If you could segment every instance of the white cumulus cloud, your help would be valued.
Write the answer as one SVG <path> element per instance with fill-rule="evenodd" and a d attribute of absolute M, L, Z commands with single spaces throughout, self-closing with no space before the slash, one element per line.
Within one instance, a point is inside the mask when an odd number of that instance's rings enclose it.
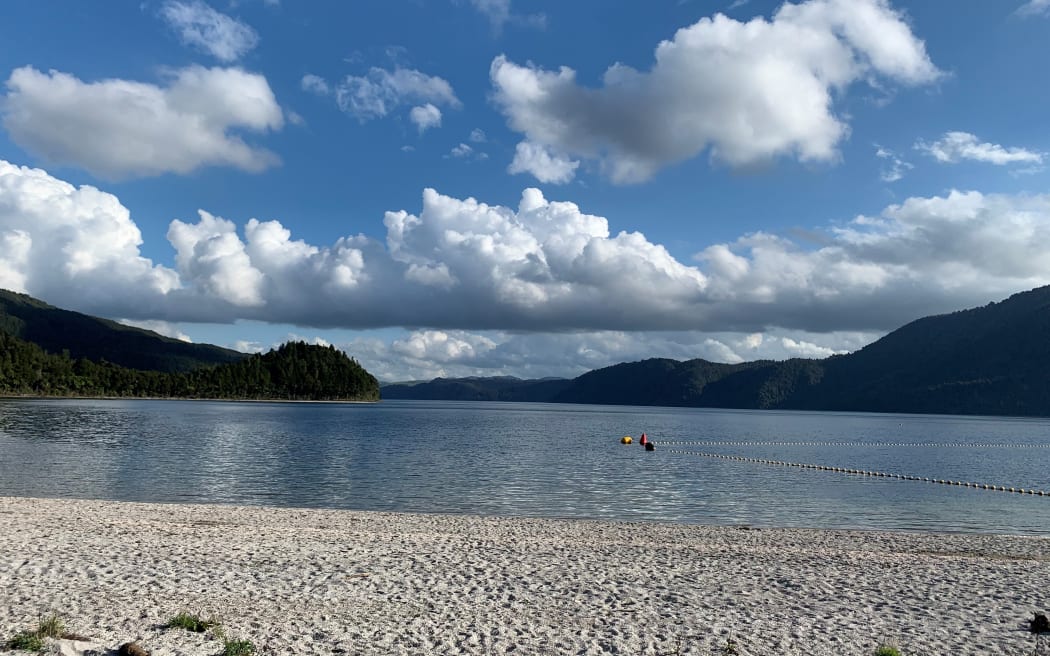
<path fill-rule="evenodd" d="M 413 332 L 405 338 L 394 340 L 391 345 L 391 350 L 402 355 L 418 360 L 434 363 L 442 363 L 474 360 L 495 347 L 495 342 L 483 336 L 473 335 L 459 331 L 450 332 L 431 330 Z"/>
<path fill-rule="evenodd" d="M 792 354 L 792 357 L 796 357 L 814 359 L 820 359 L 829 357 L 842 352 L 828 347 L 819 345 L 809 341 L 799 341 L 786 337 L 780 337 L 780 343 L 785 351 Z"/>
<path fill-rule="evenodd" d="M 452 148 L 449 154 L 455 158 L 465 158 L 469 157 L 474 153 L 474 149 L 469 144 L 461 143 Z"/>
<path fill-rule="evenodd" d="M 301 80 L 301 88 L 306 91 L 323 96 L 328 95 L 331 91 L 327 82 L 321 77 L 314 74 L 305 74 Z"/>
<path fill-rule="evenodd" d="M 192 0 L 188 2 L 177 0 L 169 0 L 161 7 L 161 16 L 178 35 L 184 44 L 210 55 L 225 63 L 230 63 L 239 59 L 256 46 L 259 40 L 258 34 L 249 26 L 238 20 L 217 11 L 201 0 Z"/>
<path fill-rule="evenodd" d="M 1018 163 L 1041 164 L 1045 154 L 1021 148 L 1006 148 L 1000 145 L 981 141 L 972 133 L 952 131 L 944 134 L 940 140 L 930 143 L 920 140 L 915 145 L 916 149 L 933 157 L 938 161 L 944 163 L 956 163 L 963 160 L 968 160 L 999 165 L 1005 165 Z"/>
<path fill-rule="evenodd" d="M 878 217 L 860 216 L 845 225 L 828 230 L 820 247 L 813 250 L 781 237 L 761 232 L 745 235 L 731 244 L 712 245 L 697 255 L 709 277 L 709 298 L 725 304 L 721 319 L 725 326 L 735 314 L 741 326 L 775 326 L 812 330 L 863 330 L 895 328 L 913 318 L 978 305 L 1023 290 L 1050 283 L 1050 252 L 1041 246 L 1050 238 L 1050 196 L 1011 196 L 952 191 L 944 197 L 912 198 L 886 208 Z"/>
<path fill-rule="evenodd" d="M 517 145 L 514 159 L 508 167 L 508 172 L 512 174 L 523 173 L 529 173 L 542 183 L 564 184 L 570 182 L 575 176 L 575 172 L 580 163 L 561 156 L 553 155 L 542 145 L 527 141 L 523 141 Z"/>
<path fill-rule="evenodd" d="M 458 330 L 418 330 L 390 340 L 365 337 L 339 343 L 339 347 L 352 354 L 382 381 L 428 380 L 436 377 L 515 376 L 521 378 L 574 377 L 591 370 L 619 363 L 657 357 L 685 360 L 700 358 L 716 362 L 737 363 L 749 360 L 781 360 L 800 357 L 820 357 L 855 350 L 875 340 L 877 333 L 830 333 L 816 334 L 797 331 L 777 331 L 764 334 L 685 332 L 643 332 L 599 331 L 564 334 L 540 333 L 477 332 Z"/>
<path fill-rule="evenodd" d="M 119 323 L 130 326 L 152 331 L 158 334 L 185 342 L 192 343 L 193 340 L 177 325 L 167 321 L 145 320 L 137 320 L 118 319 Z"/>
<path fill-rule="evenodd" d="M 488 154 L 477 150 L 469 144 L 461 142 L 452 148 L 445 158 L 452 158 L 464 160 L 482 161 L 488 159 Z"/>
<path fill-rule="evenodd" d="M 264 282 L 263 274 L 253 266 L 244 244 L 236 233 L 236 226 L 231 222 L 201 210 L 197 224 L 188 224 L 178 220 L 172 221 L 167 237 L 176 250 L 176 260 L 181 276 L 206 295 L 236 306 L 257 306 L 263 304 L 262 286 Z"/>
<path fill-rule="evenodd" d="M 853 82 L 882 80 L 915 86 L 935 81 L 941 75 L 902 15 L 885 0 L 809 0 L 796 4 L 784 3 L 769 20 L 759 17 L 743 23 L 719 13 L 678 31 L 673 38 L 658 44 L 652 69 L 643 72 L 622 64 L 610 66 L 597 89 L 580 86 L 571 67 L 552 71 L 515 64 L 501 54 L 489 68 L 495 99 L 513 129 L 559 156 L 595 159 L 615 182 L 645 181 L 662 167 L 693 157 L 708 148 L 714 159 L 735 167 L 765 163 L 778 157 L 793 157 L 805 162 L 829 162 L 838 158 L 837 145 L 850 132 L 844 118 L 834 112 L 835 101 Z"/>
<path fill-rule="evenodd" d="M 193 66 L 170 73 L 166 86 L 116 79 L 85 82 L 69 74 L 56 71 L 44 73 L 29 66 L 15 69 L 7 81 L 7 93 L 0 108 L 4 127 L 18 145 L 49 163 L 76 166 L 107 179 L 153 176 L 171 172 L 185 174 L 205 166 L 231 166 L 255 173 L 280 163 L 278 157 L 268 150 L 247 144 L 236 132 L 244 130 L 260 133 L 283 128 L 284 116 L 265 77 L 235 68 L 207 68 Z"/>
<path fill-rule="evenodd" d="M 413 107 L 410 112 L 410 119 L 416 126 L 420 134 L 431 128 L 440 127 L 442 118 L 442 113 L 437 107 L 430 103 L 424 105 Z"/>
<path fill-rule="evenodd" d="M 118 298 L 120 305 L 138 306 L 138 312 L 162 314 L 161 304 L 166 295 L 181 287 L 177 272 L 155 264 L 140 255 L 141 234 L 126 208 L 114 196 L 90 186 L 75 187 L 40 170 L 22 167 L 0 160 L 0 287 L 20 292 L 46 296 L 51 302 L 68 307 L 78 305 L 117 309 L 111 304 Z M 107 316 L 123 316 L 124 312 L 107 312 Z"/>
<path fill-rule="evenodd" d="M 261 353 L 265 350 L 269 350 L 260 342 L 245 340 L 238 340 L 228 347 L 243 353 Z"/>

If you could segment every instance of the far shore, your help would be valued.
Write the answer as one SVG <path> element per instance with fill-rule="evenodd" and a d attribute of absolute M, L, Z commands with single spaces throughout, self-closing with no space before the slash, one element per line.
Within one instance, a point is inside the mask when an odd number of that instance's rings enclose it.
<path fill-rule="evenodd" d="M 881 644 L 897 645 L 907 655 L 973 654 L 1011 656 L 1035 653 L 1037 637 L 1026 630 L 1034 611 L 1049 611 L 1050 538 L 973 534 L 941 534 L 745 528 L 202 505 L 178 505 L 0 497 L 0 640 L 55 613 L 70 630 L 105 648 L 134 640 L 155 655 L 211 656 L 221 650 L 214 635 L 163 627 L 174 614 L 188 612 L 221 622 L 227 635 L 252 641 L 260 654 L 537 655 L 608 654 L 872 656 Z"/>
<path fill-rule="evenodd" d="M 266 398 L 220 398 L 188 397 L 156 397 L 126 396 L 84 396 L 62 395 L 34 395 L 0 394 L 0 399 L 43 400 L 108 400 L 177 401 L 205 401 L 243 403 L 288 403 L 311 404 L 373 404 L 380 403 L 382 399 L 372 401 L 362 400 L 317 400 Z"/>

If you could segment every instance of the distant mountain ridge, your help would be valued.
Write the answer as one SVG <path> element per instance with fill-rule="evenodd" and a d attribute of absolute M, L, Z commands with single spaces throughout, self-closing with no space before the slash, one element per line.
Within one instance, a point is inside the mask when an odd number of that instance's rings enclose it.
<path fill-rule="evenodd" d="M 525 380 L 512 377 L 469 377 L 456 379 L 437 378 L 430 381 L 410 384 L 401 383 L 388 385 L 381 387 L 384 399 L 448 400 L 473 401 L 526 401 L 539 402 L 548 401 L 572 383 L 566 379 Z"/>
<path fill-rule="evenodd" d="M 388 385 L 381 388 L 385 398 L 487 400 L 706 407 L 1041 416 L 1050 416 L 1050 286 L 1016 294 L 1003 301 L 968 310 L 916 320 L 854 353 L 818 360 L 757 361 L 731 365 L 698 360 L 653 359 L 614 365 L 559 382 L 498 379 L 441 379 L 414 385 Z"/>
<path fill-rule="evenodd" d="M 152 331 L 123 325 L 110 320 L 58 308 L 27 295 L 0 289 L 0 332 L 31 342 L 52 353 L 68 351 L 71 357 L 99 361 L 103 360 L 133 369 L 171 373 L 186 372 L 202 367 L 234 362 L 247 358 L 248 354 L 208 344 L 194 344 L 162 336 Z"/>

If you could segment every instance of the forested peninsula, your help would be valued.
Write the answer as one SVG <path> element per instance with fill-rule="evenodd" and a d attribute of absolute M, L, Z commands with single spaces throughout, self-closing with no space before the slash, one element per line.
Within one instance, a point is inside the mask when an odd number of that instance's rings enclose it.
<path fill-rule="evenodd" d="M 323 401 L 378 401 L 380 396 L 378 380 L 353 359 L 335 348 L 291 342 L 262 355 L 251 355 L 213 345 L 190 343 L 105 319 L 55 307 L 27 295 L 0 289 L 0 395 L 79 397 L 111 397 Z"/>
<path fill-rule="evenodd" d="M 344 401 L 379 401 L 379 385 L 377 379 L 346 354 L 330 346 L 324 347 L 298 342 L 289 342 L 267 353 L 248 356 L 236 362 L 184 372 L 147 371 L 120 366 L 104 360 L 97 362 L 84 358 L 73 358 L 67 351 L 60 354 L 49 353 L 35 344 L 0 331 L 0 394 L 11 395 L 78 397 L 134 397 L 251 400 Z"/>

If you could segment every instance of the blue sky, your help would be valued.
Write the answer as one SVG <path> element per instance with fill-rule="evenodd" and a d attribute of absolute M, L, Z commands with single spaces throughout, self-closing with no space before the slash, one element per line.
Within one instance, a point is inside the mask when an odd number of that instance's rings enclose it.
<path fill-rule="evenodd" d="M 0 284 L 58 305 L 142 325 L 173 336 L 250 350 L 266 349 L 291 337 L 337 344 L 386 381 L 462 375 L 572 376 L 607 364 L 655 356 L 736 362 L 761 358 L 818 357 L 856 349 L 914 318 L 987 303 L 1050 282 L 1049 111 L 1050 3 L 1045 0 L 937 2 L 806 0 L 797 2 L 433 0 L 337 1 L 243 0 L 82 3 L 41 0 L 0 6 Z"/>

